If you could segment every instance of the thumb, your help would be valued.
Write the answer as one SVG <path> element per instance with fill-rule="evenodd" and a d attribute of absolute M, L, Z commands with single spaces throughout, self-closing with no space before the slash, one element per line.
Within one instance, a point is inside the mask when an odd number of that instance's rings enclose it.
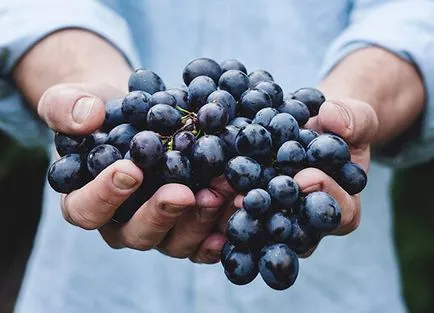
<path fill-rule="evenodd" d="M 108 85 L 98 84 L 86 84 L 61 84 L 51 87 L 44 92 L 38 104 L 38 114 L 46 123 L 53 130 L 73 135 L 88 134 L 98 129 L 102 124 L 105 118 L 105 100 L 122 97 L 122 92 Z"/>
<path fill-rule="evenodd" d="M 364 102 L 350 99 L 348 100 L 329 100 L 323 103 L 318 114 L 317 127 L 323 132 L 331 132 L 336 134 L 341 137 L 347 142 L 354 147 L 362 147 L 372 142 L 377 132 L 379 122 L 376 113 L 372 107 Z"/>

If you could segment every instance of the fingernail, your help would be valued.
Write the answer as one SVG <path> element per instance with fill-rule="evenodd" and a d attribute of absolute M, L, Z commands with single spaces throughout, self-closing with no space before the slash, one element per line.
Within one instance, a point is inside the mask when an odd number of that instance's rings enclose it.
<path fill-rule="evenodd" d="M 351 118 L 349 113 L 345 107 L 338 101 L 331 101 L 334 107 L 338 112 L 337 112 L 341 117 L 344 123 L 346 128 L 350 127 L 351 122 Z"/>
<path fill-rule="evenodd" d="M 73 108 L 72 115 L 74 121 L 80 124 L 84 122 L 89 116 L 95 102 L 95 98 L 87 97 L 83 97 L 76 102 Z"/>
<path fill-rule="evenodd" d="M 126 174 L 122 173 L 115 173 L 113 177 L 113 184 L 118 188 L 124 190 L 130 189 L 136 185 L 137 181 L 132 177 Z"/>
<path fill-rule="evenodd" d="M 209 221 L 215 218 L 219 212 L 219 208 L 202 208 L 200 209 L 199 210 L 199 214 L 202 219 L 206 221 Z"/>

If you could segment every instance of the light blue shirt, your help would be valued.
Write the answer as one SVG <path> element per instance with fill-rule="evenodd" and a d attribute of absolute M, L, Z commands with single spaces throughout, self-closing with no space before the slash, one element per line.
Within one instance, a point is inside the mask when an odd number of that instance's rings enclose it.
<path fill-rule="evenodd" d="M 423 161 L 434 156 L 434 29 L 434 1 L 424 0 L 274 0 L 237 1 L 197 0 L 174 1 L 166 0 L 78 0 L 70 1 L 48 0 L 3 0 L 0 4 L 0 72 L 3 78 L 0 84 L 0 127 L 24 144 L 30 145 L 50 140 L 46 130 L 31 114 L 8 78 L 15 63 L 34 44 L 52 31 L 69 27 L 85 28 L 104 37 L 123 53 L 133 67 L 144 66 L 157 72 L 169 87 L 180 86 L 183 67 L 193 58 L 204 56 L 220 61 L 229 58 L 236 58 L 242 61 L 249 71 L 262 68 L 269 70 L 280 85 L 289 92 L 303 86 L 314 86 L 344 57 L 357 49 L 374 45 L 381 46 L 417 65 L 426 85 L 427 103 L 420 135 L 407 143 L 405 149 L 387 161 L 401 166 Z M 195 265 L 186 260 L 173 259 L 153 251 L 112 250 L 102 240 L 97 232 L 88 232 L 69 225 L 62 218 L 59 207 L 59 196 L 47 186 L 45 190 L 44 211 L 16 310 L 17 313 L 166 312 L 196 313 L 213 312 L 298 312 L 302 313 L 325 312 L 364 312 L 401 313 L 406 311 L 401 298 L 401 289 L 392 236 L 392 215 L 387 193 L 392 170 L 373 163 L 368 185 L 362 196 L 363 209 L 361 226 L 349 236 L 325 238 L 311 258 L 301 261 L 299 276 L 294 286 L 283 292 L 274 291 L 264 285 L 259 275 L 252 284 L 241 287 L 230 284 L 225 277 L 221 265 Z"/>

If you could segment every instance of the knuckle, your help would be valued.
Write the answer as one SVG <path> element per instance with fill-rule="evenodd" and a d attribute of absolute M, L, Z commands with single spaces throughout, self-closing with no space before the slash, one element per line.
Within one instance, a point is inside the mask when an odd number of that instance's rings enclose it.
<path fill-rule="evenodd" d="M 99 221 L 91 214 L 87 213 L 84 212 L 86 211 L 77 210 L 73 210 L 68 213 L 69 220 L 72 224 L 80 227 L 86 230 L 94 230 L 100 227 L 101 226 Z"/>
<path fill-rule="evenodd" d="M 360 223 L 360 215 L 358 214 L 354 214 L 352 218 L 350 220 L 348 224 L 349 233 L 355 230 L 359 227 Z"/>
<path fill-rule="evenodd" d="M 107 188 L 103 187 L 105 188 L 95 188 L 95 192 L 94 194 L 96 198 L 97 203 L 110 211 L 115 209 L 118 208 L 119 204 L 120 204 L 118 196 L 114 190 L 112 191 L 108 190 L 111 188 Z"/>
<path fill-rule="evenodd" d="M 154 248 L 154 243 L 151 239 L 147 238 L 137 239 L 138 238 L 128 237 L 124 239 L 124 243 L 125 247 L 136 250 L 142 251 L 146 251 L 150 250 Z"/>
<path fill-rule="evenodd" d="M 194 253 L 195 249 L 191 249 L 185 248 L 181 249 L 169 246 L 168 245 L 165 249 L 165 253 L 173 258 L 184 259 L 189 257 Z"/>
<path fill-rule="evenodd" d="M 49 87 L 44 93 L 43 93 L 39 101 L 38 106 L 38 114 L 49 122 L 54 119 L 56 118 L 56 111 L 52 108 L 54 104 L 58 105 L 56 99 L 57 98 L 59 93 L 64 87 L 64 85 L 60 84 Z"/>
<path fill-rule="evenodd" d="M 165 218 L 157 213 L 156 213 L 148 217 L 146 220 L 146 223 L 150 229 L 155 230 L 166 230 L 172 227 L 174 223 L 173 219 L 171 218 Z"/>

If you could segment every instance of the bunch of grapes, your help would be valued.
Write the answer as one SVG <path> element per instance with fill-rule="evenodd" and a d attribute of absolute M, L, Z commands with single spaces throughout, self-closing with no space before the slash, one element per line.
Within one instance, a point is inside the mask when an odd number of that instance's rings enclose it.
<path fill-rule="evenodd" d="M 270 73 L 264 70 L 257 70 L 248 74 L 244 65 L 237 60 L 229 59 L 220 64 L 208 58 L 198 58 L 187 64 L 183 71 L 184 87 L 167 89 L 162 79 L 150 69 L 137 69 L 128 80 L 129 92 L 124 98 L 111 100 L 106 103 L 106 115 L 102 128 L 86 136 L 72 136 L 60 133 L 55 133 L 55 146 L 60 158 L 51 165 L 48 172 L 48 180 L 54 191 L 67 194 L 86 185 L 108 166 L 121 159 L 129 159 L 143 170 L 145 178 L 142 184 L 117 210 L 112 220 L 124 224 L 163 184 L 176 183 L 183 184 L 196 191 L 208 186 L 213 178 L 224 175 L 233 189 L 244 195 L 243 206 L 231 216 L 227 224 L 226 235 L 228 239 L 222 250 L 221 261 L 226 276 L 233 284 L 244 285 L 254 280 L 259 273 L 267 285 L 276 290 L 287 289 L 295 283 L 299 269 L 298 256 L 307 252 L 317 244 L 322 236 L 334 230 L 340 223 L 341 211 L 337 202 L 328 194 L 320 191 L 302 194 L 293 176 L 306 167 L 315 167 L 330 175 L 348 194 L 357 194 L 366 187 L 367 177 L 363 169 L 351 161 L 349 147 L 343 139 L 332 133 L 320 134 L 304 127 L 310 118 L 317 115 L 325 97 L 318 89 L 306 87 L 285 95 Z"/>

